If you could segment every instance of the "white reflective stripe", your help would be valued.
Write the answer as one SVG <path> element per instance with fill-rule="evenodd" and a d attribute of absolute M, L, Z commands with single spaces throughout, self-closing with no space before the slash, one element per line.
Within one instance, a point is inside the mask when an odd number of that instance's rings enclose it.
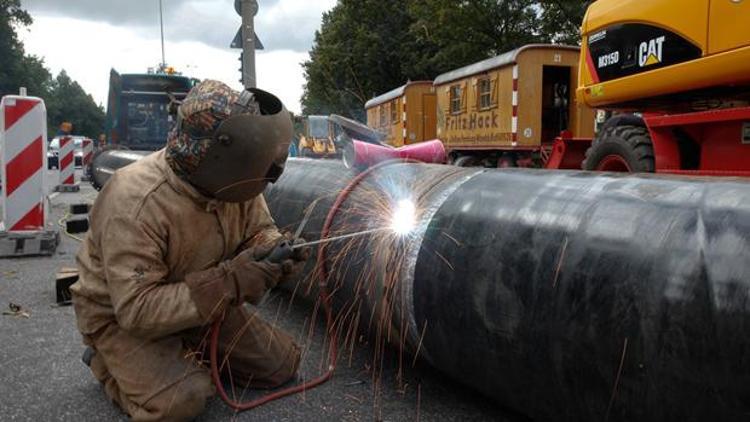
<path fill-rule="evenodd" d="M 60 167 L 60 184 L 64 184 L 65 180 L 69 178 L 73 174 L 75 170 L 74 142 L 71 138 L 63 147 L 62 141 L 60 144 L 60 148 L 58 158 L 58 164 Z M 63 158 L 70 154 L 71 156 L 71 160 L 67 166 L 63 168 L 62 166 Z"/>
<path fill-rule="evenodd" d="M 407 136 L 407 130 L 405 127 L 403 130 L 403 137 L 406 138 Z"/>
<path fill-rule="evenodd" d="M 517 133 L 518 129 L 518 118 L 519 117 L 515 116 L 513 117 L 512 118 L 512 133 Z"/>
<path fill-rule="evenodd" d="M 23 183 L 6 199 L 4 210 L 4 221 L 7 229 L 10 229 L 30 211 L 41 203 L 43 203 L 44 193 L 43 175 L 44 171 L 42 168 Z"/>
<path fill-rule="evenodd" d="M 10 161 L 27 147 L 35 140 L 41 136 L 44 141 L 44 132 L 46 129 L 46 114 L 42 102 L 36 104 L 33 108 L 13 125 L 9 129 L 3 136 L 3 153 L 6 163 Z"/>
<path fill-rule="evenodd" d="M 512 94 L 512 105 L 514 106 L 518 106 L 518 92 L 516 91 L 515 90 Z"/>
<path fill-rule="evenodd" d="M 72 139 L 63 146 L 63 145 L 62 141 L 60 144 L 59 155 L 61 158 L 70 153 L 74 151 L 74 142 Z"/>
<path fill-rule="evenodd" d="M 518 79 L 519 77 L 519 69 L 518 65 L 514 65 L 513 70 L 513 79 Z"/>
<path fill-rule="evenodd" d="M 407 113 L 405 112 L 403 112 L 403 119 L 401 120 L 406 121 L 407 117 Z"/>

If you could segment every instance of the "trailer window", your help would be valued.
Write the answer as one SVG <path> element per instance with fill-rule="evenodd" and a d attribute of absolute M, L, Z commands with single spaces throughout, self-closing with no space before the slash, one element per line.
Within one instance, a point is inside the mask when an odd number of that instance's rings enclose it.
<path fill-rule="evenodd" d="M 483 78 L 478 81 L 478 89 L 479 109 L 487 109 L 493 106 L 492 96 L 492 82 L 490 78 Z"/>
<path fill-rule="evenodd" d="M 462 94 L 460 85 L 454 85 L 450 87 L 450 112 L 453 114 L 457 114 L 461 112 L 461 98 Z"/>
<path fill-rule="evenodd" d="M 395 124 L 399 122 L 398 109 L 397 104 L 397 100 L 395 100 L 391 102 L 390 106 L 391 110 L 390 109 L 391 115 L 391 124 Z"/>

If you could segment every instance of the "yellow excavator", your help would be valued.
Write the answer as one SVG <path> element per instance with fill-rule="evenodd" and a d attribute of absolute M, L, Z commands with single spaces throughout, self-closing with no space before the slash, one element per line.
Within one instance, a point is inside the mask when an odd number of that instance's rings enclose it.
<path fill-rule="evenodd" d="M 333 114 L 328 116 L 310 116 L 296 118 L 297 125 L 304 132 L 298 135 L 298 146 L 299 156 L 305 158 L 342 158 L 344 146 L 352 140 L 356 140 L 369 143 L 380 144 L 384 141 L 385 135 L 357 121 L 338 115 Z"/>
<path fill-rule="evenodd" d="M 304 119 L 304 132 L 299 135 L 299 156 L 305 158 L 338 158 L 342 155 L 336 145 L 335 135 L 336 133 L 334 125 L 329 121 L 328 116 L 309 116 Z"/>
<path fill-rule="evenodd" d="M 580 103 L 615 113 L 604 124 L 586 153 L 583 168 L 589 170 L 649 172 L 688 174 L 750 176 L 750 0 L 597 0 L 590 5 L 582 25 L 582 51 L 577 96 Z"/>

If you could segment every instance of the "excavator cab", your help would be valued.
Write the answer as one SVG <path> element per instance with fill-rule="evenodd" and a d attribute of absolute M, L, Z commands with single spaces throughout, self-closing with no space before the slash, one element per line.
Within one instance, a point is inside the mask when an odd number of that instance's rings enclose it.
<path fill-rule="evenodd" d="M 340 154 L 335 144 L 336 131 L 333 124 L 329 120 L 327 116 L 309 116 L 305 119 L 304 126 L 304 133 L 300 136 L 299 143 L 299 155 L 304 158 L 339 158 Z"/>

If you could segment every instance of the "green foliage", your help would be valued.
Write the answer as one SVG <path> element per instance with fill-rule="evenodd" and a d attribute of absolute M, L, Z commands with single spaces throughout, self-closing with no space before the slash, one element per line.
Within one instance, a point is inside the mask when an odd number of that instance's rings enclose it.
<path fill-rule="evenodd" d="M 105 114 L 101 107 L 97 106 L 91 95 L 87 94 L 79 84 L 71 79 L 64 70 L 51 82 L 51 94 L 47 101 L 48 117 L 50 134 L 55 133 L 61 122 L 69 122 L 73 124 L 73 133 L 95 139 L 102 133 L 105 121 Z"/>
<path fill-rule="evenodd" d="M 15 28 L 19 26 L 29 25 L 32 21 L 28 13 L 21 9 L 20 0 L 0 0 L 0 96 L 10 94 L 17 94 L 18 90 L 17 81 L 22 77 L 23 71 L 23 60 L 24 56 L 23 47 L 16 34 Z"/>
<path fill-rule="evenodd" d="M 63 71 L 54 79 L 41 58 L 26 54 L 23 45 L 17 37 L 17 30 L 31 24 L 33 18 L 20 6 L 20 0 L 0 0 L 0 96 L 18 94 L 20 87 L 26 87 L 29 94 L 44 98 L 48 116 L 48 130 L 50 138 L 55 135 L 60 124 L 65 121 L 73 123 L 75 134 L 87 136 L 95 139 L 103 129 L 105 116 L 102 108 L 98 106 L 90 95 L 86 94 L 80 85 L 74 81 Z"/>
<path fill-rule="evenodd" d="M 369 99 L 399 86 L 410 80 L 431 80 L 439 74 L 488 58 L 530 43 L 543 42 L 578 44 L 579 28 L 587 5 L 582 1 L 564 0 L 339 0 L 338 4 L 324 16 L 321 28 L 316 34 L 309 61 L 303 64 L 307 81 L 302 99 L 303 114 L 343 114 L 360 120 L 364 119 L 364 103 Z"/>
<path fill-rule="evenodd" d="M 580 27 L 588 5 L 590 2 L 579 0 L 541 0 L 540 4 L 542 12 L 540 17 L 542 34 L 545 34 L 548 41 L 561 44 L 576 45 L 580 45 Z"/>
<path fill-rule="evenodd" d="M 411 64 L 423 67 L 415 70 L 430 74 L 429 79 L 447 71 L 509 51 L 522 45 L 542 41 L 542 36 L 537 33 L 537 17 L 533 0 L 476 0 L 460 2 L 449 0 L 413 0 L 410 7 L 413 15 L 418 17 L 409 29 L 410 36 L 417 42 L 414 50 L 417 55 Z"/>
<path fill-rule="evenodd" d="M 361 119 L 363 115 L 363 104 L 375 94 L 381 92 L 384 87 L 396 87 L 404 82 L 402 70 L 401 46 L 408 41 L 408 33 L 400 29 L 410 26 L 411 19 L 401 0 L 340 0 L 336 7 L 324 15 L 321 30 L 316 33 L 311 59 L 303 64 L 308 83 L 303 101 L 304 114 L 324 114 L 337 113 Z"/>

